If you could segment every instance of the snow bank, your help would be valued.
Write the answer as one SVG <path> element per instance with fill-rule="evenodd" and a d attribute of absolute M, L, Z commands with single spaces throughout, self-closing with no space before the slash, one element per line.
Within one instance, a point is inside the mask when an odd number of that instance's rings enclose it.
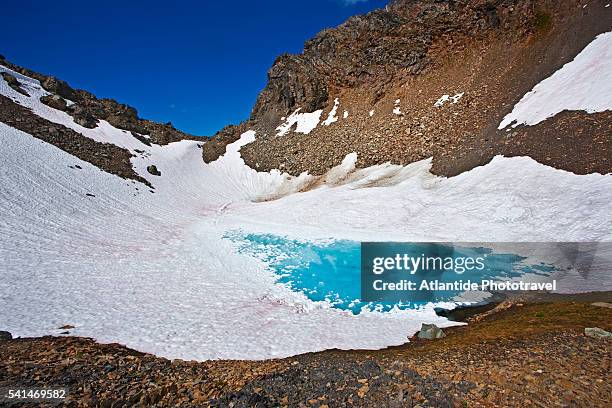
<path fill-rule="evenodd" d="M 282 124 L 277 127 L 278 132 L 277 136 L 283 136 L 291 130 L 292 126 L 296 125 L 295 132 L 307 134 L 311 132 L 319 123 L 322 110 L 318 110 L 310 113 L 300 113 L 301 108 L 299 108 L 291 114 Z"/>
<path fill-rule="evenodd" d="M 598 36 L 570 62 L 566 64 L 551 76 L 538 84 L 517 103 L 509 114 L 504 117 L 497 129 L 502 129 L 511 124 L 513 128 L 521 124 L 534 125 L 564 110 L 583 110 L 589 113 L 601 112 L 612 108 L 612 53 L 612 31 Z"/>
<path fill-rule="evenodd" d="M 397 99 L 394 103 L 393 115 L 394 114 L 399 115 L 403 115 L 402 114 L 400 107 L 400 99 Z"/>
<path fill-rule="evenodd" d="M 22 132 L 0 123 L 0 213 L 0 301 L 0 322 L 17 337 L 60 333 L 57 328 L 68 323 L 76 326 L 72 334 L 93 337 L 103 342 L 119 342 L 136 349 L 168 357 L 188 359 L 280 357 L 331 348 L 380 348 L 405 342 L 425 321 L 444 326 L 452 323 L 436 316 L 432 308 L 388 313 L 368 312 L 356 316 L 318 303 L 275 283 L 276 278 L 261 260 L 237 253 L 234 244 L 223 237 L 230 231 L 262 232 L 309 240 L 350 239 L 358 240 L 523 241 L 587 241 L 612 240 L 612 175 L 579 176 L 545 166 L 527 158 L 496 158 L 489 164 L 451 178 L 434 177 L 429 171 L 429 159 L 403 167 L 387 164 L 356 170 L 357 154 L 349 154 L 342 163 L 320 180 L 306 174 L 294 178 L 278 171 L 260 173 L 244 165 L 239 149 L 256 138 L 254 132 L 246 132 L 215 162 L 204 164 L 196 140 L 147 147 L 104 122 L 94 131 L 78 127 L 69 116 L 40 104 L 36 96 L 18 99 L 40 115 L 102 141 L 111 141 L 133 151 L 136 147 L 144 152 L 131 160 L 137 172 L 155 184 L 154 194 L 144 185 L 112 175 Z M 35 81 L 20 77 L 34 93 L 44 93 Z M 21 97 L 1 81 L 0 92 L 16 99 Z M 146 165 L 156 164 L 163 176 L 148 175 Z M 597 285 L 609 285 L 610 276 L 600 276 Z"/>
<path fill-rule="evenodd" d="M 339 99 L 335 97 L 333 109 L 329 112 L 328 116 L 323 123 L 326 127 L 330 125 L 338 120 L 338 118 L 336 115 L 339 104 Z"/>

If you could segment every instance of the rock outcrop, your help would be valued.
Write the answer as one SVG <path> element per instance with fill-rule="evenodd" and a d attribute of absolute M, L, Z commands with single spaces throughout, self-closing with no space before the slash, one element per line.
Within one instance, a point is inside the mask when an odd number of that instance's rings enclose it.
<path fill-rule="evenodd" d="M 229 125 L 225 127 L 218 132 L 211 138 L 205 140 L 202 145 L 203 151 L 203 158 L 206 163 L 216 160 L 220 156 L 224 154 L 227 145 L 236 141 L 243 132 L 247 130 L 246 123 L 238 125 Z"/>
<path fill-rule="evenodd" d="M 30 96 L 29 95 L 26 90 L 24 90 L 18 80 L 12 75 L 6 72 L 2 72 L 1 75 L 2 77 L 12 89 L 18 92 L 23 95 L 28 96 Z"/>
<path fill-rule="evenodd" d="M 581 174 L 612 171 L 611 116 L 604 112 L 596 116 L 577 111 L 556 116 L 537 125 L 517 128 L 511 137 L 496 127 L 526 92 L 571 60 L 598 35 L 612 28 L 612 14 L 601 0 L 584 4 L 574 0 L 466 0 L 394 0 L 384 9 L 351 18 L 336 28 L 324 30 L 306 43 L 302 54 L 280 56 L 268 72 L 268 83 L 257 99 L 249 119 L 240 126 L 225 128 L 202 147 L 205 161 L 213 160 L 224 152 L 224 145 L 236 139 L 244 129 L 257 130 L 257 141 L 241 148 L 246 164 L 261 171 L 280 169 L 296 175 L 304 171 L 319 175 L 340 163 L 347 154 L 357 151 L 359 168 L 386 162 L 405 164 L 433 156 L 433 173 L 451 176 L 488 162 L 496 155 L 527 155 L 545 164 Z M 293 128 L 282 136 L 276 128 L 298 108 L 300 113 L 323 110 L 320 124 L 306 135 Z M 339 102 L 339 119 L 327 126 L 321 123 L 332 112 L 336 98 Z M 568 147 L 577 145 L 579 154 L 568 155 Z M 449 102 L 436 104 L 445 94 Z M 557 142 L 551 144 L 549 138 L 553 133 Z"/>
<path fill-rule="evenodd" d="M 138 175 L 132 167 L 130 160 L 132 155 L 128 150 L 109 143 L 100 143 L 69 128 L 60 124 L 52 122 L 37 115 L 27 108 L 16 103 L 4 95 L 0 95 L 0 122 L 29 134 L 36 138 L 53 145 L 78 158 L 88 162 L 105 171 L 123 178 L 142 182 L 148 186 L 152 186 L 147 180 Z"/>
<path fill-rule="evenodd" d="M 95 128 L 100 120 L 104 120 L 118 128 L 134 132 L 140 135 L 148 135 L 150 142 L 162 145 L 185 139 L 194 139 L 199 140 L 199 138 L 176 129 L 171 123 L 162 124 L 140 118 L 135 108 L 108 98 L 98 98 L 90 92 L 84 90 L 74 89 L 66 82 L 51 76 L 44 75 L 16 65 L 1 57 L 0 63 L 16 72 L 38 80 L 43 88 L 52 94 L 43 102 L 57 109 L 64 110 L 74 118 L 75 122 L 87 128 Z M 73 102 L 64 108 L 60 103 L 60 99 Z M 11 86 L 11 80 L 6 78 L 10 74 L 2 74 Z"/>
<path fill-rule="evenodd" d="M 40 100 L 43 103 L 51 107 L 62 111 L 66 111 L 67 107 L 67 103 L 66 100 L 59 95 L 55 94 L 57 95 L 46 95 L 41 97 Z"/>

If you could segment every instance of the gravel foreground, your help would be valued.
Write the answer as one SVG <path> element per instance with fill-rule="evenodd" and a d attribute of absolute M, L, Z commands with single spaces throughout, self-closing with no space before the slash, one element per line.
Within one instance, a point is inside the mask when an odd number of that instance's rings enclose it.
<path fill-rule="evenodd" d="M 483 314 L 472 316 L 468 325 L 445 330 L 448 337 L 433 341 L 412 339 L 406 345 L 375 351 L 347 351 L 331 350 L 278 360 L 256 361 L 214 361 L 194 362 L 166 359 L 138 352 L 117 344 L 98 344 L 92 339 L 72 337 L 49 337 L 14 339 L 0 342 L 0 387 L 68 387 L 68 396 L 63 402 L 19 401 L 0 400 L 0 406 L 139 407 L 267 407 L 278 406 L 301 407 L 472 407 L 554 406 L 605 407 L 612 399 L 612 385 L 609 380 L 612 351 L 612 339 L 586 337 L 583 330 L 590 326 L 612 331 L 612 309 L 581 301 L 555 301 L 546 303 L 525 304 L 515 301 L 505 302 Z"/>

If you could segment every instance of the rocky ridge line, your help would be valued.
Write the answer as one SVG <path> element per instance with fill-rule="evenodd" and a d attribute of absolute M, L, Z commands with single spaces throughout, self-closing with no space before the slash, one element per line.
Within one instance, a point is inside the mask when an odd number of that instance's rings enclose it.
<path fill-rule="evenodd" d="M 132 132 L 135 137 L 143 139 L 143 135 L 150 136 L 149 142 L 162 145 L 186 139 L 199 140 L 199 138 L 176 129 L 170 122 L 163 124 L 140 118 L 135 108 L 108 98 L 99 98 L 87 91 L 73 88 L 66 82 L 52 76 L 41 74 L 14 64 L 0 55 L 0 64 L 24 75 L 38 80 L 43 88 L 52 95 L 46 98 L 40 98 L 42 102 L 52 107 L 66 112 L 73 117 L 76 123 L 88 128 L 96 128 L 98 120 L 105 120 L 114 127 Z M 67 100 L 74 103 L 68 105 Z"/>
<path fill-rule="evenodd" d="M 9 126 L 27 133 L 38 139 L 53 145 L 82 160 L 88 162 L 105 171 L 123 178 L 138 181 L 150 187 L 153 187 L 148 181 L 136 173 L 131 164 L 130 159 L 132 155 L 129 151 L 109 143 L 100 143 L 60 124 L 49 121 L 35 114 L 29 109 L 16 103 L 4 95 L 0 95 L 0 121 Z"/>
<path fill-rule="evenodd" d="M 529 156 L 547 165 L 581 174 L 612 172 L 612 144 L 610 115 L 573 112 L 556 116 L 533 127 L 520 127 L 509 135 L 496 127 L 523 95 L 574 57 L 597 35 L 612 28 L 612 13 L 602 0 L 589 1 L 588 7 L 576 0 L 465 0 L 396 0 L 384 9 L 351 18 L 339 27 L 323 31 L 306 43 L 302 54 L 279 56 L 269 72 L 267 85 L 258 97 L 250 117 L 243 125 L 224 128 L 203 146 L 203 157 L 208 163 L 224 152 L 224 146 L 236 140 L 245 129 L 257 130 L 257 140 L 242 148 L 241 153 L 247 165 L 261 171 L 280 169 L 294 175 L 307 171 L 312 174 L 323 174 L 352 152 L 357 152 L 359 168 L 387 162 L 404 165 L 430 157 L 434 157 L 432 173 L 452 176 L 488 162 L 496 155 Z M 321 121 L 331 112 L 336 97 L 340 102 L 337 121 L 327 126 L 320 124 L 308 134 L 297 133 L 295 126 L 285 136 L 278 136 L 277 126 L 299 107 L 301 113 L 322 110 Z M 443 94 L 462 95 L 458 102 L 433 106 Z M 576 154 L 569 156 L 567 147 L 577 145 Z M 393 113 L 399 99 L 401 114 Z M 555 135 L 555 143 L 550 143 L 550 135 Z"/>

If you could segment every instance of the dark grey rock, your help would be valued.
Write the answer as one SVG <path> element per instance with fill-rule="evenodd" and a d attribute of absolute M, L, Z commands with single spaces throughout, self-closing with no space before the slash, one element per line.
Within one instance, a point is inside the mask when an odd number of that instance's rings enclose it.
<path fill-rule="evenodd" d="M 42 81 L 41 84 L 44 89 L 51 93 L 56 94 L 66 99 L 74 101 L 78 99 L 78 98 L 74 90 L 64 81 L 58 79 L 54 77 L 48 77 Z"/>
<path fill-rule="evenodd" d="M 7 341 L 12 340 L 12 336 L 10 332 L 6 331 L 0 331 L 0 342 L 3 341 Z"/>
<path fill-rule="evenodd" d="M 30 96 L 21 86 L 21 84 L 17 78 L 7 72 L 2 72 L 1 74 L 4 79 L 11 88 L 21 94 L 29 97 Z"/>
<path fill-rule="evenodd" d="M 45 95 L 40 98 L 40 101 L 46 105 L 51 107 L 62 111 L 66 111 L 67 107 L 67 103 L 65 99 L 58 95 Z"/>
<path fill-rule="evenodd" d="M 150 165 L 148 166 L 147 167 L 147 171 L 151 174 L 157 176 L 161 176 L 161 172 L 159 171 L 155 165 Z"/>
<path fill-rule="evenodd" d="M 417 338 L 431 340 L 438 339 L 446 337 L 446 334 L 438 327 L 434 324 L 427 324 L 423 323 L 421 329 L 418 334 Z"/>
<path fill-rule="evenodd" d="M 73 114 L 74 122 L 86 128 L 88 128 L 92 129 L 96 128 L 98 124 L 98 120 L 93 116 L 87 112 L 82 112 L 77 114 Z"/>

